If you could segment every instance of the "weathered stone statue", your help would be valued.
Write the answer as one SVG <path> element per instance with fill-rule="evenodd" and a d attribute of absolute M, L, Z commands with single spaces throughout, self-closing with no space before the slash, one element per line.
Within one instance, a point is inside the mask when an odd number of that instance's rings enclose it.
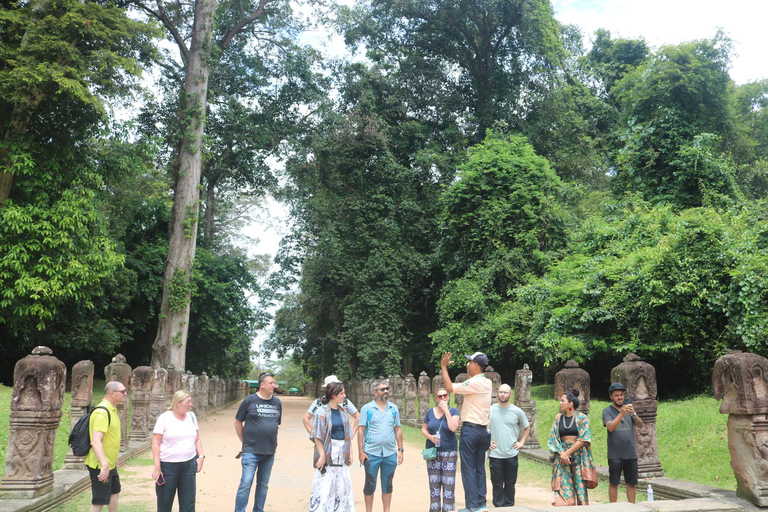
<path fill-rule="evenodd" d="M 412 373 L 409 373 L 404 380 L 405 394 L 405 419 L 416 419 L 416 407 L 417 387 L 417 383 Z"/>
<path fill-rule="evenodd" d="M 492 383 L 492 403 L 498 403 L 498 389 L 501 384 L 501 378 L 499 373 L 495 371 L 492 366 L 487 366 L 484 372 L 486 378 L 490 379 Z"/>
<path fill-rule="evenodd" d="M 149 418 L 148 422 L 149 436 L 151 438 L 152 431 L 159 415 L 166 411 L 165 405 L 168 371 L 162 368 L 155 368 L 151 388 L 151 398 L 149 410 Z"/>
<path fill-rule="evenodd" d="M 5 464 L 5 471 L 0 488 L 4 496 L 12 498 L 34 498 L 53 491 L 53 462 L 55 438 L 62 414 L 61 408 L 65 390 L 66 368 L 62 362 L 52 355 L 52 350 L 47 347 L 38 346 L 28 355 L 15 364 L 13 391 L 11 404 L 8 446 Z"/>
<path fill-rule="evenodd" d="M 643 427 L 634 426 L 637 453 L 638 457 L 638 473 L 641 478 L 656 477 L 663 476 L 663 471 L 658 454 L 658 446 L 656 430 L 656 423 L 658 403 L 657 398 L 657 385 L 655 369 L 651 364 L 642 361 L 640 357 L 630 352 L 623 360 L 621 364 L 611 370 L 611 381 L 623 384 L 626 389 L 625 396 L 629 397 L 637 414 L 643 422 Z"/>
<path fill-rule="evenodd" d="M 467 373 L 461 373 L 456 376 L 453 382 L 453 386 L 458 386 L 469 378 Z M 464 395 L 456 393 L 453 394 L 456 405 L 456 408 L 461 412 L 463 404 L 464 399 Z"/>
<path fill-rule="evenodd" d="M 554 398 L 558 400 L 565 392 L 570 392 L 574 389 L 578 389 L 580 402 L 579 411 L 588 414 L 590 409 L 590 376 L 586 371 L 580 368 L 577 362 L 573 360 L 566 361 L 565 368 L 555 374 Z"/>
<path fill-rule="evenodd" d="M 219 394 L 219 389 L 221 385 L 220 379 L 216 374 L 209 379 L 208 385 L 209 389 L 208 398 L 208 409 L 217 409 L 219 406 L 219 402 L 218 398 Z M 243 383 L 249 387 L 250 389 L 250 383 Z"/>
<path fill-rule="evenodd" d="M 180 372 L 176 370 L 173 364 L 169 364 L 167 371 L 164 405 L 164 412 L 170 409 L 172 398 L 176 391 L 181 388 Z"/>
<path fill-rule="evenodd" d="M 514 399 L 514 404 L 522 409 L 528 419 L 530 426 L 530 432 L 523 447 L 537 449 L 541 447 L 537 439 L 537 417 L 536 402 L 531 400 L 532 373 L 529 368 L 528 364 L 524 364 L 523 369 L 516 372 L 515 376 Z"/>
<path fill-rule="evenodd" d="M 105 376 L 106 382 L 116 381 L 122 383 L 125 387 L 128 393 L 124 400 L 116 406 L 121 423 L 121 451 L 126 451 L 128 448 L 128 438 L 127 434 L 128 424 L 127 412 L 130 401 L 132 370 L 131 366 L 126 363 L 126 359 L 122 354 L 118 354 L 112 359 L 112 363 L 105 367 Z"/>
<path fill-rule="evenodd" d="M 71 386 L 71 421 L 70 430 L 76 423 L 87 411 L 92 402 L 94 373 L 95 369 L 94 363 L 88 359 L 77 363 L 72 367 Z M 63 464 L 64 469 L 74 469 L 79 470 L 84 468 L 84 456 L 75 456 L 69 448 Z"/>
<path fill-rule="evenodd" d="M 202 372 L 199 378 L 198 386 L 199 390 L 199 397 L 195 411 L 196 410 L 200 415 L 204 415 L 208 409 L 208 402 L 209 384 L 210 380 L 206 372 Z M 241 395 L 239 386 L 237 390 L 239 397 Z"/>
<path fill-rule="evenodd" d="M 131 400 L 132 404 L 131 425 L 129 436 L 130 440 L 141 442 L 147 441 L 151 436 L 149 425 L 151 397 L 154 377 L 155 373 L 153 368 L 148 366 L 140 366 L 133 370 Z"/>
<path fill-rule="evenodd" d="M 387 377 L 389 381 L 390 387 L 390 401 L 397 405 L 401 412 L 404 411 L 403 404 L 403 400 L 405 393 L 405 379 L 399 374 L 395 374 L 397 375 Z"/>
<path fill-rule="evenodd" d="M 438 389 L 444 388 L 444 381 L 440 372 L 434 377 L 432 379 L 431 394 L 432 394 L 436 393 Z"/>
<path fill-rule="evenodd" d="M 730 352 L 716 361 L 713 374 L 713 385 L 716 398 L 723 400 L 719 413 L 728 414 L 728 445 L 731 457 L 731 466 L 737 481 L 737 494 L 760 507 L 768 507 L 768 359 L 753 353 Z"/>
<path fill-rule="evenodd" d="M 430 386 L 430 380 L 425 371 L 421 371 L 418 381 L 418 418 L 421 422 L 425 416 L 430 404 L 431 391 Z"/>

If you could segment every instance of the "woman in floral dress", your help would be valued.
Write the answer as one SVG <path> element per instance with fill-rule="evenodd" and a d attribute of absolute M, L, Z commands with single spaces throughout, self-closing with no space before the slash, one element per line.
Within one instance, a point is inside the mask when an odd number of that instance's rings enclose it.
<path fill-rule="evenodd" d="M 588 491 L 581 474 L 585 467 L 594 471 L 595 467 L 591 452 L 591 434 L 589 417 L 577 410 L 580 403 L 578 396 L 580 392 L 575 389 L 571 392 L 563 394 L 560 400 L 560 413 L 556 417 L 551 429 L 548 443 L 549 451 L 555 454 L 552 479 L 553 505 L 558 506 L 588 505 Z"/>

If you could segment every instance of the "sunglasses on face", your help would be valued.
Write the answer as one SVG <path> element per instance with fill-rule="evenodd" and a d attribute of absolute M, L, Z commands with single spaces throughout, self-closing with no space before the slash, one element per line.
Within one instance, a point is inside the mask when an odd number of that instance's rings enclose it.
<path fill-rule="evenodd" d="M 446 394 L 439 394 L 438 393 L 437 398 L 446 398 L 450 395 Z"/>
<path fill-rule="evenodd" d="M 383 387 L 378 389 L 377 391 L 381 392 L 388 391 L 389 389 L 388 385 L 387 387 Z"/>

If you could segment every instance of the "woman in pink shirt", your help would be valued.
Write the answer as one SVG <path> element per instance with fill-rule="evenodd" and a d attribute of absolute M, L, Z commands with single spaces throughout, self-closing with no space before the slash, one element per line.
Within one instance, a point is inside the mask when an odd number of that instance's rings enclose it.
<path fill-rule="evenodd" d="M 159 416 L 153 429 L 152 448 L 154 463 L 152 477 L 156 482 L 157 512 L 170 512 L 176 495 L 178 494 L 179 504 L 179 512 L 195 512 L 196 473 L 201 471 L 205 457 L 196 417 L 192 411 L 192 397 L 187 391 L 179 390 L 173 396 L 170 409 Z"/>

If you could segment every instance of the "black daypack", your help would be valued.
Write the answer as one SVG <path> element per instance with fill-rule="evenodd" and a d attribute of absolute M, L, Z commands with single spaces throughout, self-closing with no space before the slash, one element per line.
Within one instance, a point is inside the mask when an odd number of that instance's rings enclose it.
<path fill-rule="evenodd" d="M 89 409 L 87 413 L 80 417 L 73 427 L 68 439 L 68 444 L 72 449 L 73 455 L 78 456 L 83 456 L 87 455 L 91 448 L 91 444 L 89 428 L 89 423 L 92 412 L 96 409 L 102 409 L 107 411 L 108 419 L 108 425 L 111 425 L 111 416 L 108 409 L 102 406 L 98 406 Z"/>

